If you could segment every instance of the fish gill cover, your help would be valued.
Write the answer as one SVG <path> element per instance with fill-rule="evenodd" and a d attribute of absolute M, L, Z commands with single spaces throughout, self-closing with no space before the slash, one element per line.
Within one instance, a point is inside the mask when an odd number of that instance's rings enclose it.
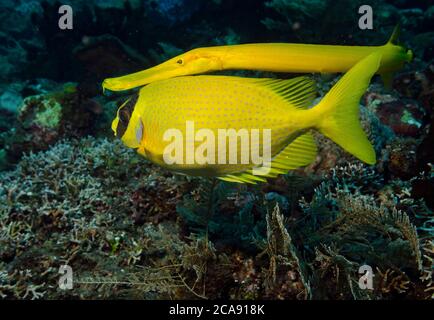
<path fill-rule="evenodd" d="M 99 299 L 118 298 L 163 299 L 430 299 L 434 297 L 433 272 L 434 244 L 434 116 L 434 4 L 428 1 L 369 0 L 373 13 L 373 29 L 359 29 L 361 1 L 303 0 L 251 0 L 247 6 L 243 1 L 219 0 L 207 1 L 173 0 L 64 1 L 73 9 L 72 29 L 59 27 L 59 2 L 52 0 L 42 1 L 4 0 L 0 3 L 0 261 L 0 299 Z M 196 48 L 266 42 L 370 46 L 384 45 L 398 22 L 401 27 L 400 43 L 414 52 L 414 60 L 395 73 L 390 89 L 375 77 L 360 101 L 360 123 L 376 153 L 376 165 L 364 164 L 318 132 L 312 134 L 319 151 L 311 164 L 257 185 L 236 184 L 209 178 L 179 175 L 151 163 L 113 137 L 111 123 L 120 107 L 136 89 L 121 93 L 101 92 L 103 80 L 144 70 Z M 221 71 L 224 75 L 284 79 L 294 77 L 289 73 L 274 73 L 268 70 Z M 313 78 L 321 99 L 336 84 L 340 75 L 314 74 Z M 70 266 L 74 276 L 73 289 L 59 290 L 59 267 Z M 366 274 L 367 269 L 374 275 L 371 286 Z"/>

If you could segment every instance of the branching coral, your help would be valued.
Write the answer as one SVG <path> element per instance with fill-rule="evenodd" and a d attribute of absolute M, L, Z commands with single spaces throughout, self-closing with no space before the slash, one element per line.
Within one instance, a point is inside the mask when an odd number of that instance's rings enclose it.
<path fill-rule="evenodd" d="M 296 294 L 297 298 L 304 291 L 304 298 L 310 297 L 311 293 L 310 285 L 307 276 L 304 263 L 298 256 L 297 250 L 293 244 L 290 236 L 284 224 L 284 217 L 281 213 L 277 203 L 272 212 L 266 215 L 267 227 L 267 239 L 264 252 L 267 253 L 270 262 L 269 267 L 265 272 L 264 286 L 270 291 L 276 288 L 278 268 L 282 274 L 282 266 L 286 276 L 295 272 L 299 275 L 296 277 L 293 276 L 284 283 L 285 288 L 289 290 L 301 290 Z M 304 287 L 302 292 L 300 283 Z M 288 271 L 288 266 L 290 270 Z M 294 281 L 296 279 L 299 281 Z"/>
<path fill-rule="evenodd" d="M 104 297 L 111 297 L 115 291 L 117 296 L 125 296 L 146 299 L 161 297 L 174 298 L 182 296 L 188 296 L 192 298 L 207 298 L 209 279 L 207 275 L 213 264 L 217 263 L 221 266 L 225 264 L 229 265 L 226 255 L 217 255 L 214 247 L 203 238 L 191 238 L 186 242 L 179 238 L 173 224 L 164 224 L 157 227 L 149 225 L 144 228 L 144 238 L 136 241 L 133 245 L 137 248 L 134 266 L 129 268 L 128 272 L 111 274 L 86 273 L 78 281 L 79 285 L 84 285 L 83 290 L 90 291 L 97 286 Z"/>
<path fill-rule="evenodd" d="M 238 189 L 237 185 L 222 182 L 202 180 L 198 187 L 188 195 L 184 197 L 184 201 L 177 206 L 177 211 L 185 220 L 191 231 L 203 235 L 207 233 L 211 239 L 222 245 L 234 246 L 248 250 L 254 250 L 255 246 L 253 244 L 255 240 L 262 238 L 265 231 L 265 208 L 260 205 L 256 205 L 257 195 L 255 192 L 249 192 L 244 189 Z"/>
<path fill-rule="evenodd" d="M 2 261 L 8 261 L 8 275 L 18 283 L 20 272 L 39 257 L 32 273 L 45 274 L 37 279 L 42 282 L 27 284 L 36 286 L 55 278 L 60 261 L 68 262 L 74 267 L 83 264 L 79 269 L 87 265 L 90 271 L 101 262 L 102 257 L 107 256 L 118 261 L 119 265 L 133 265 L 140 249 L 131 244 L 138 240 L 131 236 L 126 238 L 124 230 L 128 225 L 140 233 L 133 224 L 132 213 L 132 195 L 143 185 L 151 185 L 157 190 L 165 190 L 177 183 L 173 179 L 150 169 L 146 161 L 139 159 L 135 153 L 123 147 L 119 142 L 113 143 L 106 140 L 96 140 L 89 138 L 81 141 L 61 142 L 46 152 L 26 155 L 14 171 L 1 174 L 0 191 L 0 257 Z M 146 201 L 145 194 L 141 200 Z"/>
<path fill-rule="evenodd" d="M 324 182 L 317 187 L 311 201 L 301 200 L 300 205 L 304 215 L 290 227 L 292 237 L 298 246 L 311 268 L 310 272 L 314 297 L 336 296 L 337 292 L 358 299 L 372 299 L 376 297 L 386 298 L 398 294 L 422 298 L 427 298 L 428 293 L 420 289 L 424 285 L 418 277 L 424 275 L 429 277 L 430 263 L 423 253 L 419 232 L 427 233 L 419 228 L 427 219 L 415 213 L 427 212 L 422 202 L 411 199 L 411 183 L 394 180 L 385 185 L 378 173 L 370 169 L 364 174 L 357 174 L 363 168 L 351 165 L 345 168 L 335 168 Z M 374 268 L 378 268 L 379 275 L 374 292 L 359 291 L 357 284 L 358 280 L 357 271 L 358 267 L 367 264 Z M 320 286 L 323 281 L 332 285 Z M 426 237 L 432 240 L 432 234 Z"/>
<path fill-rule="evenodd" d="M 338 201 L 341 214 L 335 222 L 338 226 L 339 232 L 350 233 L 358 232 L 362 231 L 364 227 L 373 228 L 383 232 L 393 239 L 396 235 L 407 242 L 411 250 L 411 253 L 414 258 L 414 263 L 418 270 L 421 270 L 422 264 L 420 246 L 416 228 L 410 221 L 408 215 L 401 211 L 395 209 L 389 210 L 382 206 L 377 206 L 373 197 L 364 196 L 352 197 L 351 195 L 340 193 L 338 197 Z M 400 242 L 397 243 L 401 246 Z"/>

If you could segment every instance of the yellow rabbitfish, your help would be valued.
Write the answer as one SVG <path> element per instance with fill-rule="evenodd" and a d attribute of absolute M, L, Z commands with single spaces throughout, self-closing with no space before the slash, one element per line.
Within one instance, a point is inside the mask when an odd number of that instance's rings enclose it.
<path fill-rule="evenodd" d="M 368 164 L 374 164 L 376 160 L 375 151 L 363 131 L 359 122 L 359 101 L 367 88 L 371 78 L 380 67 L 381 53 L 373 53 L 358 63 L 343 76 L 316 106 L 310 108 L 315 97 L 315 82 L 305 77 L 301 77 L 288 80 L 246 78 L 222 76 L 186 76 L 154 82 L 142 88 L 137 97 L 131 99 L 118 109 L 118 113 L 112 124 L 113 131 L 128 147 L 136 148 L 139 153 L 158 165 L 189 175 L 212 176 L 228 181 L 254 183 L 285 173 L 292 169 L 307 165 L 316 159 L 316 146 L 309 130 L 317 130 L 331 139 L 347 151 Z M 165 135 L 174 129 L 186 136 L 186 123 L 194 123 L 195 130 L 207 129 L 218 136 L 219 130 L 231 128 L 237 131 L 246 129 L 250 132 L 255 129 L 271 132 L 271 167 L 264 171 L 254 163 L 197 163 L 167 163 L 165 156 L 168 147 L 174 141 L 168 141 Z M 218 148 L 206 149 L 206 157 L 217 159 Z M 202 141 L 192 141 L 196 148 Z M 189 152 L 188 148 L 180 147 L 184 153 Z M 184 154 L 183 159 L 187 159 L 189 154 Z M 237 152 L 243 151 L 238 145 Z"/>

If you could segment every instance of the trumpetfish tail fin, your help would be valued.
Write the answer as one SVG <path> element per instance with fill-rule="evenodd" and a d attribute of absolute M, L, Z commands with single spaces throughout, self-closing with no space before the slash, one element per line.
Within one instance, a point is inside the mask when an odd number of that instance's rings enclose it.
<path fill-rule="evenodd" d="M 394 29 L 388 41 L 384 47 L 386 48 L 390 46 L 391 47 L 395 47 L 397 46 L 404 52 L 396 54 L 397 57 L 398 55 L 403 62 L 411 62 L 413 59 L 413 54 L 412 50 L 408 49 L 408 50 L 401 46 L 399 39 L 401 32 L 400 24 L 397 24 Z M 393 77 L 393 72 L 391 71 L 380 71 L 380 75 L 386 88 L 389 89 L 393 88 L 392 87 Z"/>
<path fill-rule="evenodd" d="M 339 145 L 348 152 L 368 164 L 375 164 L 376 160 L 375 151 L 362 128 L 359 119 L 359 103 L 369 84 L 371 79 L 377 71 L 380 65 L 382 54 L 377 51 L 362 60 L 349 70 L 326 95 L 318 105 L 311 110 L 307 111 L 318 113 L 313 117 L 320 120 L 313 126 L 323 134 Z"/>
<path fill-rule="evenodd" d="M 399 39 L 401 32 L 400 24 L 397 24 L 394 29 L 390 38 L 389 39 L 387 43 L 390 44 L 398 45 L 399 43 Z"/>
<path fill-rule="evenodd" d="M 386 45 L 399 45 L 399 39 L 401 32 L 400 24 L 397 24 L 394 28 L 392 34 L 389 39 Z M 393 75 L 394 76 L 392 72 L 381 72 L 380 76 L 385 87 L 389 90 L 392 88 L 393 79 Z"/>

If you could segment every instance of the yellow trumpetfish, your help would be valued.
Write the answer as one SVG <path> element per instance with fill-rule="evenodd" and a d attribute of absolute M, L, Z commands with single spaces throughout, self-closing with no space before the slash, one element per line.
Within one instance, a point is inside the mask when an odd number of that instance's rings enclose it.
<path fill-rule="evenodd" d="M 388 42 L 382 46 L 347 46 L 300 44 L 274 43 L 247 44 L 199 48 L 189 51 L 151 68 L 121 77 L 104 79 L 103 88 L 115 91 L 127 90 L 157 81 L 175 77 L 224 70 L 254 70 L 295 73 L 338 73 L 347 71 L 358 62 L 372 53 L 377 51 L 381 53 L 382 59 L 378 73 L 382 76 L 385 83 L 390 86 L 393 72 L 402 68 L 405 62 L 411 61 L 413 57 L 412 51 L 395 44 L 398 37 L 399 31 L 398 26 Z"/>
<path fill-rule="evenodd" d="M 359 121 L 359 101 L 380 65 L 381 54 L 376 52 L 363 59 L 347 72 L 333 87 L 315 107 L 309 109 L 316 95 L 315 83 L 307 77 L 300 77 L 288 80 L 246 78 L 222 76 L 186 76 L 154 82 L 142 88 L 136 96 L 130 99 L 119 108 L 117 115 L 112 124 L 113 131 L 129 148 L 136 148 L 139 153 L 160 166 L 189 175 L 212 176 L 228 181 L 248 183 L 263 181 L 268 177 L 274 177 L 310 163 L 316 158 L 316 146 L 310 130 L 315 129 L 331 139 L 343 148 L 361 160 L 369 164 L 376 163 L 375 151 L 363 131 Z M 198 133 L 202 128 L 216 135 L 203 135 L 200 139 L 186 142 L 194 145 L 206 159 L 217 159 L 222 148 L 203 148 L 204 145 L 219 145 L 217 141 L 209 140 L 218 135 L 219 130 L 231 128 L 236 131 L 258 129 L 271 131 L 271 164 L 266 169 L 251 162 L 221 163 L 210 162 L 176 163 L 167 163 L 168 146 L 172 146 L 171 151 L 182 151 L 182 161 L 191 156 L 182 141 L 167 140 L 167 133 L 176 128 L 182 137 L 188 135 L 186 127 L 187 122 L 194 122 Z M 243 153 L 241 147 L 237 144 L 237 161 Z M 263 141 L 257 139 L 259 145 L 253 148 L 263 148 Z M 227 151 L 226 144 L 223 151 Z"/>

